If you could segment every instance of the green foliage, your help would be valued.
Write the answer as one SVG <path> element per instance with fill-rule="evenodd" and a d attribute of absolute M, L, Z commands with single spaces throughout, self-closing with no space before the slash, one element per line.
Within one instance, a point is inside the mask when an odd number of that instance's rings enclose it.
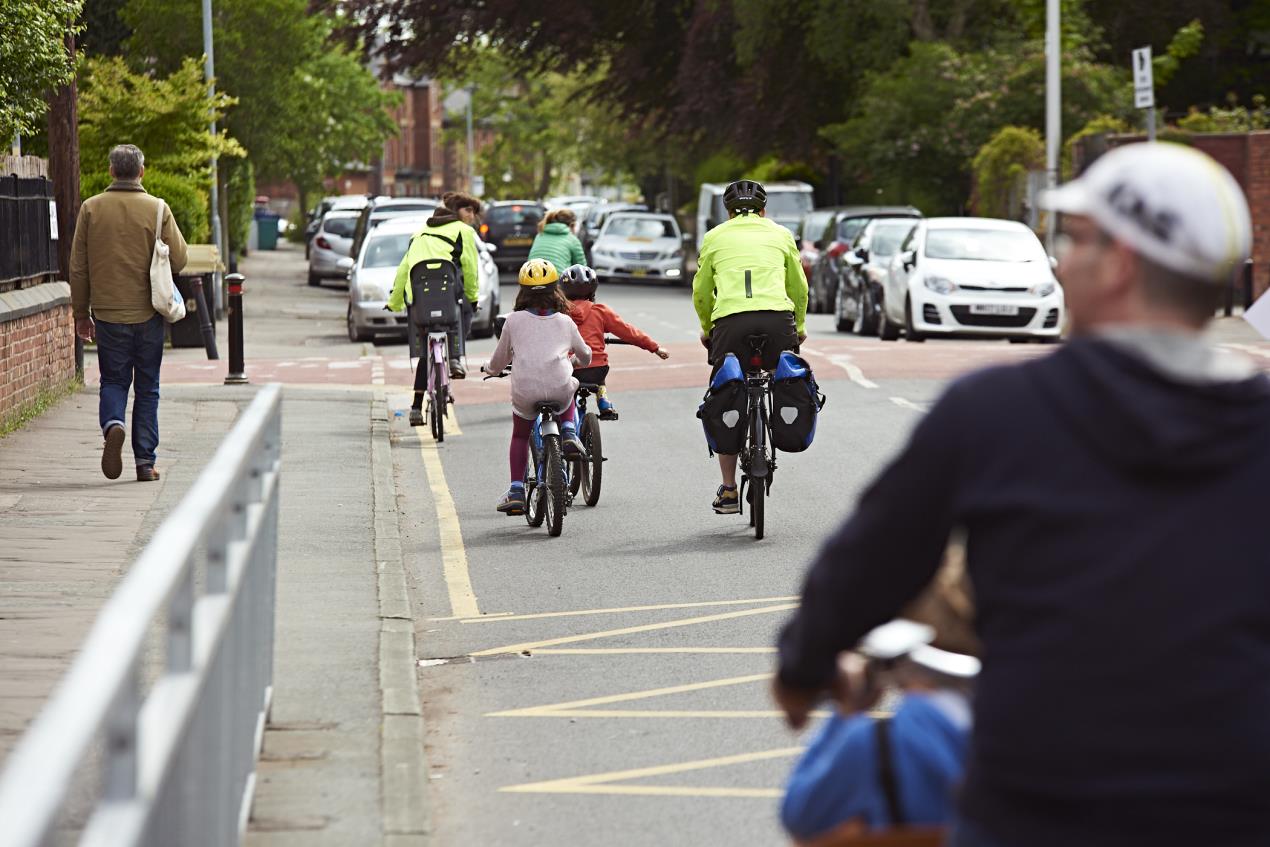
<path fill-rule="evenodd" d="M 83 386 L 82 377 L 76 376 L 69 380 L 39 390 L 34 399 L 12 411 L 4 418 L 0 420 L 0 438 L 3 438 L 21 429 L 28 423 L 50 410 L 62 400 L 74 393 Z"/>
<path fill-rule="evenodd" d="M 1063 180 L 1069 180 L 1074 176 L 1073 167 L 1073 153 L 1077 144 L 1083 139 L 1092 135 L 1126 133 L 1130 131 L 1129 123 L 1118 117 L 1109 115 L 1099 115 L 1090 120 L 1084 127 L 1069 137 L 1063 147 L 1061 159 L 1061 169 Z"/>
<path fill-rule="evenodd" d="M 1213 107 L 1203 112 L 1193 107 L 1188 115 L 1177 122 L 1180 129 L 1190 133 L 1215 132 L 1246 132 L 1270 129 L 1270 109 L 1265 96 L 1258 94 L 1253 97 L 1251 108 L 1240 105 L 1234 97 L 1228 98 L 1227 107 Z"/>
<path fill-rule="evenodd" d="M 1020 213 L 1028 172 L 1043 169 L 1045 162 L 1045 148 L 1043 139 L 1039 132 L 1029 127 L 1006 126 L 1002 128 L 977 152 L 972 163 L 977 214 L 991 217 L 1016 219 Z"/>
<path fill-rule="evenodd" d="M 147 192 L 166 201 L 171 209 L 178 226 L 188 243 L 207 243 L 210 239 L 208 208 L 208 194 L 194 180 L 183 176 L 153 171 L 147 168 L 143 178 L 143 184 Z M 81 176 L 81 198 L 86 199 L 103 191 L 112 183 L 108 172 L 100 171 Z"/>
<path fill-rule="evenodd" d="M 109 150 L 118 143 L 133 143 L 143 151 L 148 166 L 167 173 L 206 180 L 212 156 L 242 156 L 245 150 L 222 130 L 216 137 L 209 132 L 209 120 L 213 114 L 218 121 L 235 100 L 220 92 L 209 102 L 201 65 L 197 59 L 187 59 L 168 77 L 161 78 L 132 72 L 120 57 L 87 58 L 79 91 L 79 133 L 81 166 L 90 172 L 106 167 Z"/>
<path fill-rule="evenodd" d="M 250 159 L 239 158 L 229 160 L 224 163 L 228 206 L 227 220 L 222 221 L 223 230 L 231 247 L 241 253 L 245 248 L 248 240 L 249 230 L 255 206 L 256 187 L 254 167 Z"/>
<path fill-rule="evenodd" d="M 1204 28 L 1200 19 L 1194 19 L 1175 33 L 1163 55 L 1153 56 L 1153 81 L 1156 86 L 1161 87 L 1167 85 L 1181 66 L 1182 61 L 1199 53 L 1204 37 Z"/>
<path fill-rule="evenodd" d="M 47 111 L 46 92 L 71 81 L 74 71 L 74 64 L 65 47 L 64 35 L 80 31 L 77 21 L 83 0 L 0 0 L 0 145 L 6 148 L 15 134 L 30 135 L 39 127 Z"/>

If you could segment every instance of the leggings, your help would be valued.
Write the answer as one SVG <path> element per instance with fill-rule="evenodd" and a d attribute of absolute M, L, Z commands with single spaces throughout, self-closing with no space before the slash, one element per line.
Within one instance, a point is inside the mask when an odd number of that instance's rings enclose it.
<path fill-rule="evenodd" d="M 534 422 L 513 414 L 513 431 L 509 451 L 509 457 L 510 477 L 512 482 L 523 482 L 529 454 L 529 443 Z M 569 407 L 558 417 L 561 424 L 567 423 L 571 424 L 575 423 L 576 413 L 575 404 L 571 401 Z"/>

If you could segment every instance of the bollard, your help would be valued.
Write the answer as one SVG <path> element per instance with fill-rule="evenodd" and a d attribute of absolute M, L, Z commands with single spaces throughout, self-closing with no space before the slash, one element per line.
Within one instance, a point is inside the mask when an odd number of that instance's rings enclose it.
<path fill-rule="evenodd" d="M 197 311 L 200 324 L 200 328 L 208 360 L 219 360 L 219 357 L 214 329 L 203 286 L 203 277 L 195 277 L 193 285 L 195 304 L 195 311 Z"/>
<path fill-rule="evenodd" d="M 246 384 L 248 380 L 244 372 L 242 295 L 244 278 L 242 274 L 232 273 L 224 278 L 228 291 L 228 306 L 227 310 L 229 353 L 229 372 L 224 380 L 225 384 Z"/>
<path fill-rule="evenodd" d="M 1252 306 L 1254 299 L 1254 287 L 1253 283 L 1254 277 L 1254 263 L 1252 258 L 1245 260 L 1243 271 L 1243 291 L 1244 307 L 1245 311 Z"/>

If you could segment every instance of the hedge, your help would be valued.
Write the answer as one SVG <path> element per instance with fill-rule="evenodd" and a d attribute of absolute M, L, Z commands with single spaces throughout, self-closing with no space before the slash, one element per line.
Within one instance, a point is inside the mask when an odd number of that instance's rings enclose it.
<path fill-rule="evenodd" d="M 208 214 L 208 197 L 205 191 L 189 179 L 169 174 L 147 170 L 143 179 L 145 189 L 151 194 L 167 202 L 187 243 L 206 243 L 210 240 Z M 81 177 L 81 198 L 86 199 L 105 190 L 112 183 L 108 173 L 100 172 Z"/>

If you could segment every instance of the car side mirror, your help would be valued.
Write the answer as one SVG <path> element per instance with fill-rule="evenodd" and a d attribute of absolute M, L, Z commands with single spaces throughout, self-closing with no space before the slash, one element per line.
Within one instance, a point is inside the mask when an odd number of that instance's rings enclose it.
<path fill-rule="evenodd" d="M 342 257 L 337 260 L 337 269 L 346 272 L 350 272 L 353 268 L 355 264 L 354 260 L 350 257 Z"/>
<path fill-rule="evenodd" d="M 502 314 L 494 316 L 493 323 L 494 334 L 496 338 L 501 338 L 502 331 L 508 315 Z"/>
<path fill-rule="evenodd" d="M 1052 256 L 1049 256 L 1048 259 L 1050 266 L 1052 270 L 1056 270 L 1059 263 L 1056 257 Z"/>
<path fill-rule="evenodd" d="M 686 244 L 691 243 L 694 239 L 693 233 L 686 232 L 682 233 L 682 242 Z"/>
<path fill-rule="evenodd" d="M 911 250 L 904 252 L 901 256 L 901 261 L 905 270 L 910 270 L 916 266 L 916 256 L 915 251 Z"/>
<path fill-rule="evenodd" d="M 486 242 L 483 244 L 483 248 L 487 253 L 492 254 L 498 250 L 497 245 L 490 243 Z"/>
<path fill-rule="evenodd" d="M 855 255 L 861 263 L 867 263 L 869 260 L 869 252 L 867 248 L 857 248 L 854 252 Z"/>

